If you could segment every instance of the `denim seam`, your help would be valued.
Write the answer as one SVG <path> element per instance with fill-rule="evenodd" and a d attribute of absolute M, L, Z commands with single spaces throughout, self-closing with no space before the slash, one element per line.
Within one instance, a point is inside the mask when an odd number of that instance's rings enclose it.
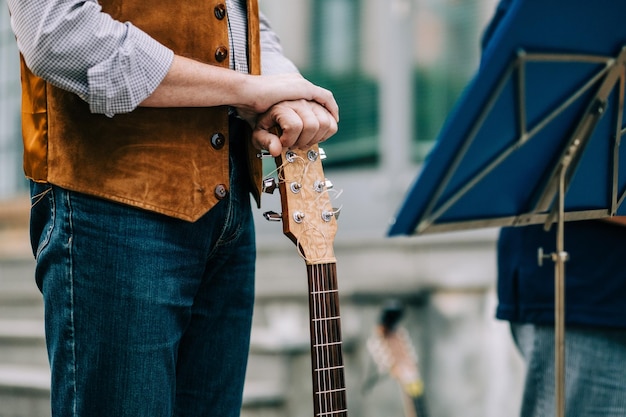
<path fill-rule="evenodd" d="M 69 292 L 70 314 L 70 330 L 71 332 L 69 344 L 70 343 L 72 359 L 72 383 L 73 387 L 72 410 L 74 416 L 77 416 L 77 383 L 76 379 L 77 371 L 77 362 L 75 338 L 74 298 L 73 249 L 73 213 L 70 195 L 69 191 L 65 196 L 68 209 L 68 218 L 69 236 L 67 244 L 68 246 L 68 268 Z"/>

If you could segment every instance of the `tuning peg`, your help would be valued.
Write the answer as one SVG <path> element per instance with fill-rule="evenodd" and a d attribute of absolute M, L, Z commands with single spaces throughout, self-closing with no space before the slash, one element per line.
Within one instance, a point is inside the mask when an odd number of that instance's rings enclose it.
<path fill-rule="evenodd" d="M 262 214 L 267 221 L 274 222 L 282 221 L 282 215 L 273 211 L 269 211 Z"/>
<path fill-rule="evenodd" d="M 268 177 L 263 180 L 262 191 L 266 193 L 271 194 L 275 191 L 278 186 L 275 178 L 273 177 Z"/>
<path fill-rule="evenodd" d="M 332 211 L 324 210 L 321 215 L 322 219 L 326 222 L 330 222 L 333 217 L 337 220 L 339 216 L 341 210 L 341 206 L 340 208 L 333 208 L 333 210 Z"/>
<path fill-rule="evenodd" d="M 303 212 L 297 211 L 293 213 L 293 220 L 297 223 L 299 224 L 303 222 L 305 217 L 305 215 Z"/>
<path fill-rule="evenodd" d="M 325 181 L 320 181 L 318 180 L 314 182 L 313 187 L 316 192 L 320 193 L 325 189 L 330 189 L 334 188 L 332 182 L 327 179 L 323 180 Z"/>
<path fill-rule="evenodd" d="M 326 155 L 325 151 L 321 148 L 320 149 L 319 147 L 317 152 L 313 150 L 312 149 L 307 152 L 307 157 L 311 162 L 315 162 L 319 158 L 320 160 L 324 160 L 326 159 Z"/>
<path fill-rule="evenodd" d="M 290 184 L 290 188 L 293 194 L 298 194 L 302 188 L 302 185 L 299 183 L 294 181 Z"/>

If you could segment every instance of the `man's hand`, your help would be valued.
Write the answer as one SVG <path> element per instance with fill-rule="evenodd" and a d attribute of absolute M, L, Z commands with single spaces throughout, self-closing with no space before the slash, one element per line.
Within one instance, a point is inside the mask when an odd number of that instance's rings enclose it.
<path fill-rule="evenodd" d="M 300 100 L 281 102 L 273 106 L 266 112 L 258 116 L 254 128 L 252 137 L 253 145 L 258 149 L 265 149 L 273 156 L 278 156 L 284 148 L 296 148 L 305 149 L 325 140 L 335 134 L 338 130 L 337 119 L 327 108 L 316 101 Z M 277 126 L 278 135 L 270 131 Z"/>
<path fill-rule="evenodd" d="M 261 114 L 268 112 L 272 106 L 288 101 L 295 101 L 300 100 L 316 102 L 326 109 L 338 123 L 339 117 L 339 109 L 331 91 L 312 83 L 296 73 L 258 76 L 245 75 L 245 82 L 238 84 L 236 96 L 244 99 L 240 102 L 235 97 L 233 105 L 240 115 Z"/>

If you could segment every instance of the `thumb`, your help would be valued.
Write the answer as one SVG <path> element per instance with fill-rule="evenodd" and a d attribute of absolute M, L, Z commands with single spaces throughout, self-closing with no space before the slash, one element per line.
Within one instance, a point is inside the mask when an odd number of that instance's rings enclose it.
<path fill-rule="evenodd" d="M 282 151 L 283 147 L 281 142 L 279 136 L 277 135 L 278 131 L 274 129 L 267 130 L 262 128 L 258 128 L 254 130 L 253 138 L 257 147 L 263 149 L 267 150 L 273 157 L 279 156 Z"/>

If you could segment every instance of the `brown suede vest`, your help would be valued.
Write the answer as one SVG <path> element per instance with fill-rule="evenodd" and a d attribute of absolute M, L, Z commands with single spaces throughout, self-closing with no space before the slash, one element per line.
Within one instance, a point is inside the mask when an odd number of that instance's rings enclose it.
<path fill-rule="evenodd" d="M 195 221 L 226 196 L 229 188 L 229 153 L 228 111 L 226 107 L 202 108 L 138 108 L 131 113 L 116 115 L 112 118 L 90 112 L 87 104 L 75 95 L 54 87 L 31 73 L 22 61 L 22 108 L 24 151 L 24 167 L 27 177 L 39 182 L 48 182 L 62 187 L 190 221 Z M 164 0 L 149 2 L 138 0 L 100 0 L 104 11 L 121 21 L 130 21 L 178 54 L 214 65 L 228 67 L 228 29 L 223 0 L 184 1 Z M 251 74 L 260 74 L 260 44 L 257 0 L 248 0 L 249 65 Z M 258 203 L 260 198 L 261 166 L 253 148 L 249 145 L 250 171 L 253 191 Z"/>

